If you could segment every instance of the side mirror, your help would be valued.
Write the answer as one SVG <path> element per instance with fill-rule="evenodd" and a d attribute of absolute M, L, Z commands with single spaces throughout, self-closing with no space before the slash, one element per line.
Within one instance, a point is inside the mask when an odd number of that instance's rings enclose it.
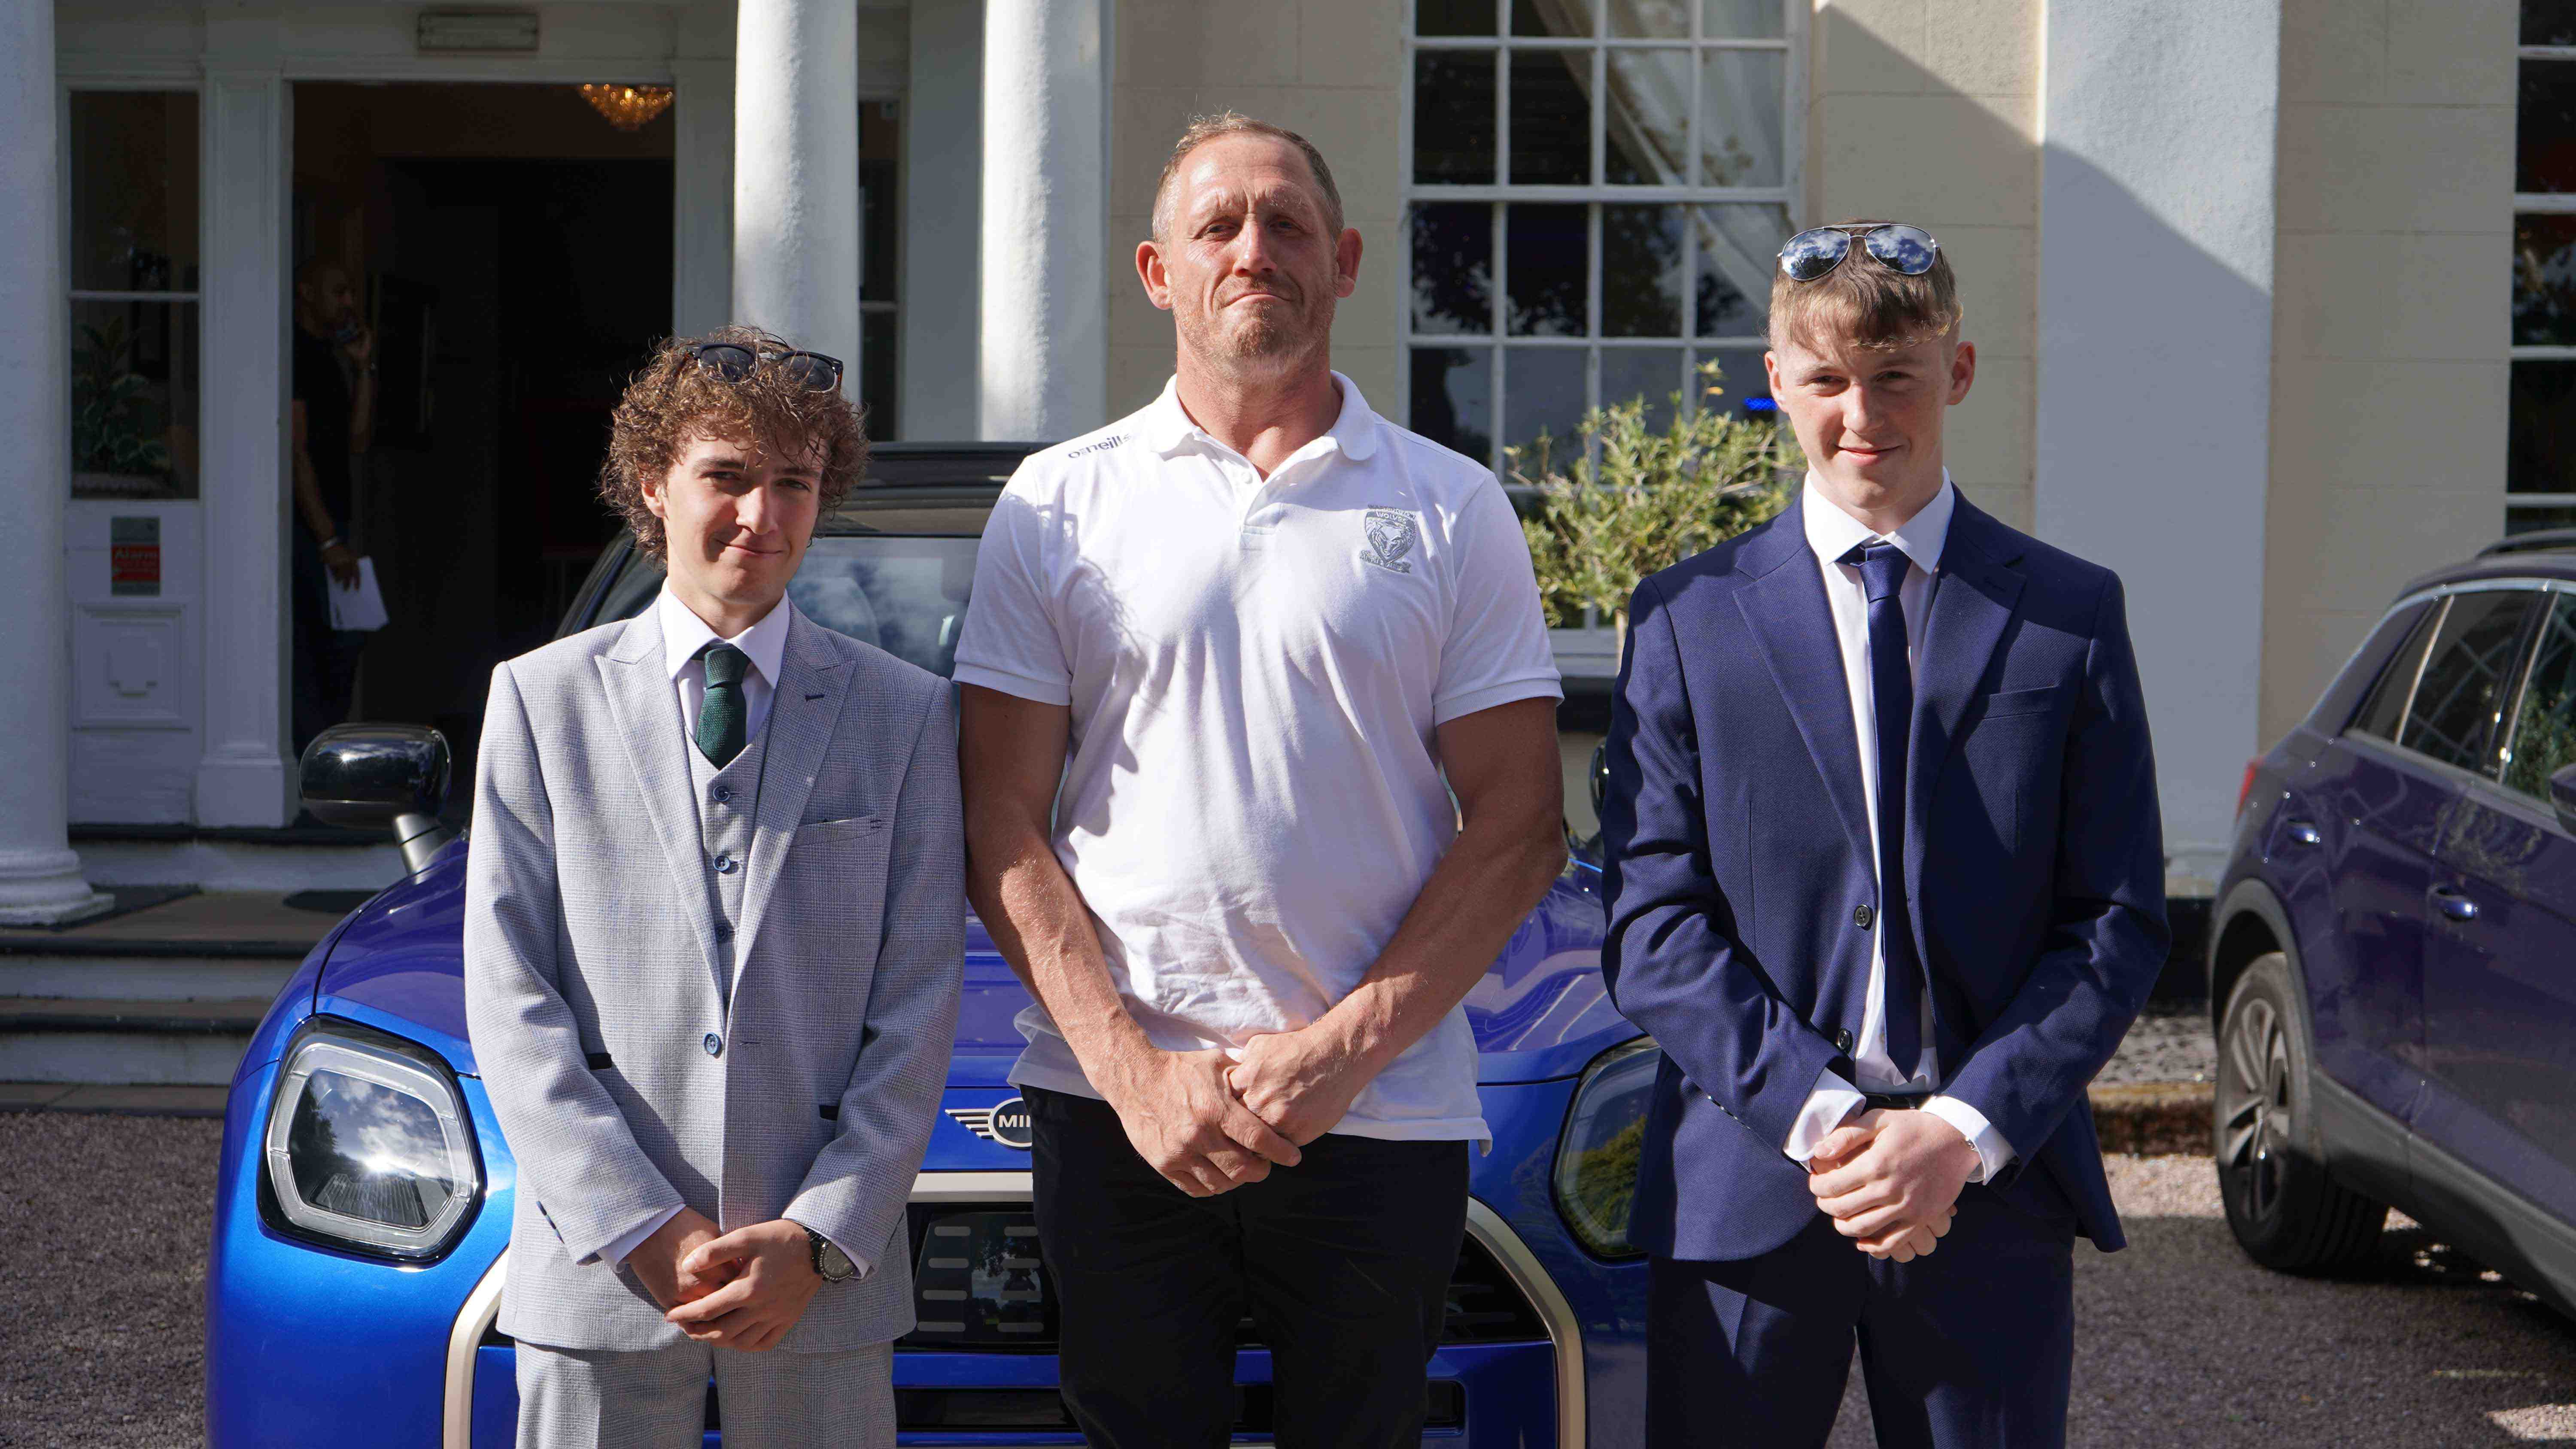
<path fill-rule="evenodd" d="M 345 724 L 325 730 L 307 746 L 300 763 L 300 792 L 304 808 L 326 823 L 354 829 L 390 830 L 415 875 L 454 836 L 437 819 L 448 795 L 452 764 L 449 745 L 440 732 L 422 725 Z"/>
<path fill-rule="evenodd" d="M 2572 833 L 2576 833 L 2576 763 L 2571 763 L 2552 773 L 2548 779 L 2548 793 L 2560 825 Z"/>

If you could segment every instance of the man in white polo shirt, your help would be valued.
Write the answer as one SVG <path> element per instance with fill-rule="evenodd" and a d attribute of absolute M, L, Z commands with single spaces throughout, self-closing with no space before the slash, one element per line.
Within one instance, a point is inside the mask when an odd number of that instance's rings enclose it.
<path fill-rule="evenodd" d="M 1274 1355 L 1274 1433 L 1283 1446 L 1418 1444 L 1425 1378 L 1464 1229 L 1470 1142 L 1483 1141 L 1474 1044 L 1459 1004 L 1562 865 L 1554 671 L 1524 537 L 1490 471 L 1381 419 L 1328 359 L 1335 302 L 1353 291 L 1361 251 L 1320 154 L 1292 133 L 1231 114 L 1195 123 L 1174 147 L 1136 263 L 1150 299 L 1176 317 L 1177 375 L 1156 402 L 1104 430 L 1031 457 L 987 526 L 958 666 L 972 902 L 1037 1001 L 1019 1020 L 1029 1045 L 1012 1073 L 1034 1115 L 1036 1219 L 1060 1300 L 1062 1391 L 1091 1444 L 1222 1445 L 1236 1420 L 1235 1325 L 1248 1314 Z"/>

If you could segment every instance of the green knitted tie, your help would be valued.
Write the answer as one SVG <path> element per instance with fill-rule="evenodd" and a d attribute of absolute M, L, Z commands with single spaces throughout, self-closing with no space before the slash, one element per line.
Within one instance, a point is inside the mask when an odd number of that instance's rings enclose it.
<path fill-rule="evenodd" d="M 701 752 L 719 770 L 728 765 L 745 748 L 747 729 L 747 710 L 741 683 L 748 666 L 747 655 L 740 649 L 720 642 L 709 645 L 704 652 L 705 689 L 693 739 Z"/>

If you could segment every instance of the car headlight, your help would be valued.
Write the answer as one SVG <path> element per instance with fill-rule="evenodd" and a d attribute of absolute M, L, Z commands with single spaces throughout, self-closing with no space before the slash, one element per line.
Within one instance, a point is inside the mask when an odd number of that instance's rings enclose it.
<path fill-rule="evenodd" d="M 1586 1069 L 1570 1105 L 1553 1172 L 1553 1192 L 1560 1214 L 1581 1244 L 1599 1257 L 1638 1257 L 1643 1251 L 1631 1246 L 1628 1235 L 1649 1094 L 1662 1057 L 1653 1039 L 1642 1037 L 1604 1052 Z"/>
<path fill-rule="evenodd" d="M 471 1217 L 483 1189 L 478 1150 L 454 1078 L 427 1050 L 350 1023 L 323 1020 L 304 1028 L 289 1049 L 271 1105 L 264 1143 L 267 1178 L 275 1207 L 294 1231 L 340 1246 L 405 1260 L 433 1259 L 449 1247 Z"/>

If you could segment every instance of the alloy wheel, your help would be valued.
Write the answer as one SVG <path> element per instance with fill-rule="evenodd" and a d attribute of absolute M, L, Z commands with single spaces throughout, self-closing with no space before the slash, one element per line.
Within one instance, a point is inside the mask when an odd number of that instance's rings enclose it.
<path fill-rule="evenodd" d="M 2290 1124 L 2290 1056 L 2285 1023 L 2271 1002 L 2258 998 L 2246 1001 L 2229 1025 L 2221 1090 L 2226 1109 L 2219 1125 L 2218 1161 L 2228 1186 L 2248 1220 L 2269 1226 L 2281 1209 L 2288 1156 Z"/>

